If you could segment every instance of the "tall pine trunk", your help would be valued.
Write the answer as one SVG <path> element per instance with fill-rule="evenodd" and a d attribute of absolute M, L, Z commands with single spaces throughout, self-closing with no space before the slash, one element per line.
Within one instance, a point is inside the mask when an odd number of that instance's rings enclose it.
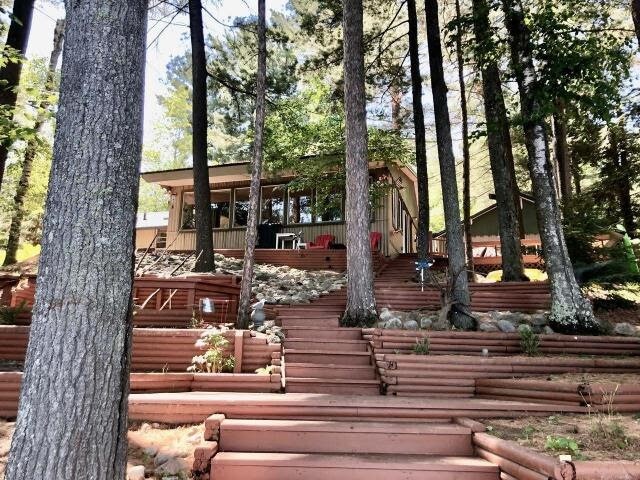
<path fill-rule="evenodd" d="M 23 57 L 26 53 L 32 20 L 35 0 L 14 0 L 12 16 L 5 46 L 14 50 Z M 7 62 L 0 70 L 0 109 L 6 109 L 9 121 L 13 116 L 17 98 L 17 91 L 21 75 L 23 60 L 15 62 Z M 0 189 L 1 189 L 8 152 L 12 142 L 12 138 L 6 138 L 0 141 Z"/>
<path fill-rule="evenodd" d="M 344 95 L 346 122 L 345 134 L 346 138 L 346 209 L 347 275 L 347 301 L 345 313 L 341 322 L 343 326 L 371 326 L 376 320 L 376 309 L 373 284 L 373 269 L 369 236 L 370 226 L 369 175 L 367 153 L 367 136 L 363 28 L 363 9 L 362 0 L 343 0 L 344 74 Z"/>
<path fill-rule="evenodd" d="M 236 324 L 237 328 L 247 328 L 250 320 L 249 306 L 251 298 L 251 288 L 253 279 L 254 257 L 257 233 L 257 228 L 260 210 L 259 209 L 263 154 L 265 114 L 266 76 L 266 59 L 267 55 L 266 36 L 265 0 L 258 0 L 258 63 L 256 87 L 255 131 L 254 144 L 254 153 L 252 165 L 248 217 L 245 242 L 244 262 L 238 312 Z"/>
<path fill-rule="evenodd" d="M 624 124 L 622 121 L 620 124 L 611 126 L 609 130 L 609 145 L 608 154 L 615 180 L 615 193 L 619 204 L 620 212 L 625 230 L 632 236 L 636 230 L 636 223 L 634 217 L 631 184 L 628 173 L 630 167 L 629 162 L 625 128 Z"/>
<path fill-rule="evenodd" d="M 550 324 L 553 329 L 565 333 L 593 332 L 599 330 L 599 325 L 593 314 L 592 308 L 588 300 L 583 296 L 575 278 L 562 227 L 560 211 L 556 197 L 554 173 L 550 160 L 547 134 L 541 113 L 543 109 L 538 96 L 537 74 L 534 65 L 529 29 L 525 22 L 525 14 L 520 0 L 503 0 L 506 26 L 509 34 L 508 40 L 511 53 L 511 62 L 518 86 L 531 181 L 536 204 L 537 216 L 543 250 L 543 254 L 550 282 L 551 296 Z"/>
<path fill-rule="evenodd" d="M 6 480 L 41 479 L 111 480 L 125 478 L 127 453 L 127 408 L 132 330 L 131 314 L 134 259 L 134 233 L 138 196 L 141 151 L 147 4 L 145 0 L 68 0 L 59 106 L 34 307 L 17 420 L 6 473 Z"/>
<path fill-rule="evenodd" d="M 417 240 L 417 251 L 419 260 L 426 260 L 429 253 L 428 239 L 429 223 L 429 199 L 426 142 L 425 125 L 422 100 L 422 78 L 420 70 L 420 65 L 418 33 L 418 21 L 415 0 L 407 0 L 409 31 L 409 42 L 410 64 L 415 142 L 415 154 L 418 188 L 418 217 Z"/>
<path fill-rule="evenodd" d="M 451 322 L 457 328 L 465 330 L 475 329 L 477 322 L 469 315 L 470 299 L 466 267 L 464 237 L 463 226 L 460 217 L 460 212 L 456 169 L 451 132 L 447 95 L 447 86 L 445 81 L 443 63 L 437 0 L 425 0 L 425 5 L 428 47 L 437 141 L 440 170 L 447 242 L 447 251 L 451 281 L 450 294 L 452 303 Z"/>
<path fill-rule="evenodd" d="M 567 137 L 568 133 L 566 121 L 566 108 L 564 99 L 558 98 L 555 102 L 555 109 L 553 117 L 554 151 L 560 182 L 560 191 L 562 199 L 565 204 L 571 200 L 572 194 L 572 169 Z"/>
<path fill-rule="evenodd" d="M 197 259 L 194 270 L 198 272 L 209 272 L 214 271 L 213 233 L 211 199 L 207 150 L 207 131 L 208 127 L 207 110 L 207 70 L 202 15 L 202 7 L 201 0 L 189 0 L 190 31 L 192 54 L 192 79 L 193 87 L 192 110 L 192 143 L 196 239 L 196 251 Z"/>
<path fill-rule="evenodd" d="M 24 155 L 21 174 L 14 198 L 13 208 L 14 208 L 8 236 L 4 266 L 14 264 L 17 260 L 16 256 L 19 246 L 22 223 L 24 216 L 24 201 L 29 185 L 32 165 L 38 149 L 38 141 L 35 137 L 28 140 Z M 62 50 L 64 31 L 64 20 L 58 20 L 55 27 L 53 45 L 45 86 L 44 96 L 40 102 L 38 115 L 34 125 L 35 134 L 39 135 L 47 119 L 50 104 L 48 96 L 52 94 L 54 87 L 56 67 Z"/>
<path fill-rule="evenodd" d="M 474 33 L 476 40 L 476 59 L 480 66 L 481 74 L 490 163 L 497 206 L 498 225 L 500 234 L 502 265 L 502 282 L 525 280 L 521 246 L 521 211 L 519 193 L 516 177 L 509 122 L 503 94 L 499 68 L 492 54 L 495 47 L 491 32 L 489 17 L 489 7 L 486 0 L 473 0 L 473 11 Z"/>
<path fill-rule="evenodd" d="M 640 0 L 631 0 L 632 11 L 632 15 L 639 46 L 640 48 Z"/>
<path fill-rule="evenodd" d="M 473 272 L 474 268 L 473 255 L 473 245 L 471 229 L 471 171 L 468 114 L 466 91 L 466 86 L 464 76 L 464 57 L 462 43 L 462 38 L 463 32 L 460 24 L 458 23 L 456 35 L 456 56 L 458 67 L 458 77 L 460 93 L 460 101 L 462 128 L 463 154 L 463 219 L 467 267 L 470 280 L 473 280 Z M 460 0 L 456 0 L 455 5 L 457 22 L 461 22 L 461 13 Z"/>

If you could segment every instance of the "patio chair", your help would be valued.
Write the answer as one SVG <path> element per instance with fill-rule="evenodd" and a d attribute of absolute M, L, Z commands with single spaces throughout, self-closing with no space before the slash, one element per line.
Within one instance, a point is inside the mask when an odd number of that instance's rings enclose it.
<path fill-rule="evenodd" d="M 328 234 L 324 234 L 322 235 L 318 235 L 313 242 L 309 242 L 307 249 L 329 249 L 331 245 L 335 240 L 335 236 Z"/>
<path fill-rule="evenodd" d="M 380 232 L 374 231 L 375 232 L 370 232 L 370 239 L 371 251 L 378 251 L 380 248 L 380 243 L 382 238 L 382 234 Z"/>

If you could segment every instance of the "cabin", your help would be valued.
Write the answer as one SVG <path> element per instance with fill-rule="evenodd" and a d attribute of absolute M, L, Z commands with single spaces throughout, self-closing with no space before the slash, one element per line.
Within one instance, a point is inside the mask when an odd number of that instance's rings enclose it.
<path fill-rule="evenodd" d="M 292 172 L 264 172 L 261 183 L 260 212 L 257 248 L 288 249 L 328 248 L 343 249 L 346 242 L 344 191 L 336 191 L 331 198 L 320 198 L 315 189 L 294 192 L 287 184 L 297 176 Z M 388 183 L 385 195 L 373 205 L 371 219 L 372 245 L 384 256 L 415 252 L 415 238 L 417 211 L 417 185 L 415 173 L 409 166 L 393 163 L 372 162 L 369 166 L 370 181 Z M 178 251 L 193 251 L 195 247 L 195 227 L 193 173 L 191 167 L 173 170 L 146 172 L 141 175 L 146 182 L 161 186 L 169 193 L 169 208 L 165 226 L 150 219 L 138 218 L 136 249 L 163 248 Z M 243 249 L 247 221 L 250 179 L 249 162 L 209 166 L 214 245 L 217 251 Z M 330 202 L 321 209 L 316 208 L 321 201 Z"/>

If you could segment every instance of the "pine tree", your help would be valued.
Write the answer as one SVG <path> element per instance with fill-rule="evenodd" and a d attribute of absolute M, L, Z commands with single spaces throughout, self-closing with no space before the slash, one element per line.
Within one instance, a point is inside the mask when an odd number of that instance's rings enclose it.
<path fill-rule="evenodd" d="M 67 0 L 65 46 L 52 168 L 47 202 L 35 300 L 16 425 L 6 472 L 6 480 L 43 479 L 107 480 L 125 479 L 127 458 L 127 416 L 129 388 L 134 241 L 142 143 L 143 96 L 147 5 L 145 0 Z"/>

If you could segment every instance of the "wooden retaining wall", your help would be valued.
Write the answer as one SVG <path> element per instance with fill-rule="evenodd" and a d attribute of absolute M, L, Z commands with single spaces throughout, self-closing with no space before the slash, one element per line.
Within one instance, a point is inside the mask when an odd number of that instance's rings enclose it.
<path fill-rule="evenodd" d="M 501 471 L 500 476 L 501 480 L 628 480 L 640 478 L 640 463 L 628 461 L 580 461 L 566 462 L 521 446 L 515 442 L 500 439 L 485 433 L 484 425 L 469 419 L 458 419 L 458 422 L 468 426 L 473 425 L 473 443 L 476 455 L 498 466 Z"/>
<path fill-rule="evenodd" d="M 195 342 L 205 330 L 199 329 L 167 329 L 135 328 L 133 338 L 132 371 L 143 372 L 153 371 L 184 372 L 191 363 L 193 356 L 201 354 L 202 350 L 195 348 Z M 235 373 L 252 373 L 257 369 L 272 363 L 272 358 L 275 353 L 279 359 L 280 351 L 280 344 L 269 344 L 265 337 L 251 337 L 249 331 L 236 330 L 230 330 L 225 335 L 229 342 L 229 353 L 234 355 L 236 359 Z M 24 361 L 29 332 L 29 326 L 0 326 L 0 360 Z"/>
<path fill-rule="evenodd" d="M 279 366 L 274 366 L 272 373 L 267 375 L 236 373 L 211 374 L 199 373 L 132 373 L 130 377 L 130 385 L 131 393 L 186 392 L 199 391 L 276 393 L 281 391 L 281 375 Z M 0 418 L 12 418 L 17 415 L 20 387 L 22 380 L 22 372 L 0 372 Z"/>
<path fill-rule="evenodd" d="M 482 355 L 482 350 L 486 348 L 490 355 L 505 355 L 522 353 L 520 346 L 520 338 L 517 333 L 483 332 L 453 332 L 421 331 L 378 329 L 363 329 L 363 336 L 372 343 L 375 353 L 406 353 L 411 352 L 418 339 L 429 338 L 431 354 L 451 354 Z M 594 336 L 555 335 L 540 335 L 540 353 L 547 354 L 576 355 L 611 355 L 640 356 L 640 337 Z"/>
<path fill-rule="evenodd" d="M 473 311 L 483 312 L 495 310 L 508 310 L 522 312 L 532 312 L 540 310 L 548 310 L 550 306 L 550 294 L 548 282 L 510 282 L 508 283 L 473 283 L 469 284 L 471 295 L 471 307 Z M 441 295 L 440 290 L 426 287 L 423 292 L 416 283 L 391 283 L 384 281 L 386 272 L 382 272 L 380 282 L 376 282 L 375 296 L 378 308 L 385 307 L 394 310 L 410 311 L 420 309 L 438 309 L 441 305 Z"/>
<path fill-rule="evenodd" d="M 600 410 L 607 410 L 620 413 L 640 411 L 640 385 L 609 383 L 599 383 L 587 384 L 574 382 L 510 379 L 493 379 L 477 378 L 476 383 L 476 397 L 501 400 L 532 401 L 539 403 L 578 405 Z"/>
<path fill-rule="evenodd" d="M 480 379 L 493 379 L 521 377 L 549 374 L 574 373 L 640 373 L 640 359 L 632 358 L 614 359 L 610 358 L 552 357 L 482 357 L 458 355 L 450 356 L 391 354 L 376 354 L 376 364 L 387 394 L 402 396 L 457 397 L 473 397 L 476 393 L 476 382 Z M 556 401 L 546 403 L 580 406 L 579 402 L 563 402 L 558 396 Z M 519 401 L 533 401 L 531 397 L 523 395 Z M 539 398 L 546 396 L 540 393 Z"/>

